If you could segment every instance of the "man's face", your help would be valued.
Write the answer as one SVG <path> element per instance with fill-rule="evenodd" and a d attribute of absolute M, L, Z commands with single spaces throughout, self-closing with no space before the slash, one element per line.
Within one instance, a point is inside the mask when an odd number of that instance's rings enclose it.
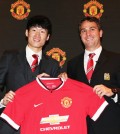
<path fill-rule="evenodd" d="M 99 30 L 97 24 L 94 22 L 84 21 L 81 25 L 80 31 L 80 35 L 81 39 L 85 46 L 85 49 L 90 50 L 94 50 L 98 48 L 101 44 L 100 41 L 101 36 L 102 38 L 102 32 L 103 34 L 102 30 Z"/>
<path fill-rule="evenodd" d="M 45 42 L 49 40 L 49 35 L 47 30 L 41 27 L 32 27 L 28 30 L 30 31 L 26 30 L 26 34 L 25 32 L 27 39 L 28 37 L 28 45 L 34 52 L 34 50 L 39 51 L 40 51 L 45 44 Z"/>

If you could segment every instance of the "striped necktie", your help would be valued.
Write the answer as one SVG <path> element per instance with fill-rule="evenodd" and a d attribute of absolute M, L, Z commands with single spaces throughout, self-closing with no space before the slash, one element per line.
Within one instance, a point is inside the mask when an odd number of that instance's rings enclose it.
<path fill-rule="evenodd" d="M 32 56 L 34 59 L 32 63 L 31 68 L 31 69 L 33 73 L 38 65 L 38 55 L 34 54 Z"/>
<path fill-rule="evenodd" d="M 86 73 L 88 81 L 90 82 L 93 72 L 93 64 L 94 66 L 93 58 L 95 54 L 96 53 L 90 53 L 89 55 L 89 59 L 87 65 L 87 72 Z"/>

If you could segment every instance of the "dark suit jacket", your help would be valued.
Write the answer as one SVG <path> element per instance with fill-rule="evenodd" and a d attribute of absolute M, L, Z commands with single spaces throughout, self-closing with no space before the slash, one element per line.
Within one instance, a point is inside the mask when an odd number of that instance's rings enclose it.
<path fill-rule="evenodd" d="M 59 63 L 55 60 L 49 57 L 44 54 L 42 56 L 42 60 L 41 60 L 39 65 L 33 74 L 28 63 L 26 59 L 26 55 L 25 51 L 22 52 L 10 52 L 4 53 L 0 60 L 0 89 L 2 90 L 6 89 L 6 93 L 7 92 L 10 90 L 16 91 L 17 89 L 26 84 L 34 80 L 36 80 L 35 79 L 37 75 L 44 72 L 48 74 L 52 77 L 57 77 L 59 75 L 60 71 Z M 3 123 L 4 125 L 4 127 L 3 128 L 0 121 L 0 134 L 13 134 L 14 132 L 9 125 Z M 16 131 L 15 134 L 20 133 Z M 0 110 L 4 110 L 2 109 L 0 109 Z"/>
<path fill-rule="evenodd" d="M 84 69 L 84 52 L 78 56 L 70 60 L 67 65 L 67 69 L 68 77 L 85 83 L 93 87 L 94 86 L 98 84 L 102 84 L 110 88 L 117 88 L 118 92 L 119 99 L 118 103 L 115 104 L 110 97 L 105 97 L 105 98 L 110 104 L 101 116 L 99 120 L 96 122 L 89 121 L 93 123 L 87 123 L 90 124 L 94 124 L 92 125 L 94 128 L 94 132 L 90 132 L 91 126 L 89 125 L 90 128 L 88 128 L 90 134 L 120 134 L 120 55 L 103 49 L 97 62 L 90 83 L 88 82 Z M 109 75 L 110 80 L 106 80 L 105 76 L 106 74 Z"/>
<path fill-rule="evenodd" d="M 7 93 L 9 90 L 13 90 L 14 91 L 24 85 L 30 82 L 35 79 L 37 75 L 44 72 L 48 74 L 52 77 L 57 77 L 59 75 L 60 71 L 59 63 L 55 60 L 43 54 L 42 57 L 42 61 L 41 59 L 39 66 L 38 64 L 37 73 L 32 73 L 32 72 L 28 63 L 26 59 L 26 55 L 25 51 L 23 52 L 6 53 L 1 57 L 0 62 L 0 85 L 1 89 L 5 87 L 6 87 Z"/>

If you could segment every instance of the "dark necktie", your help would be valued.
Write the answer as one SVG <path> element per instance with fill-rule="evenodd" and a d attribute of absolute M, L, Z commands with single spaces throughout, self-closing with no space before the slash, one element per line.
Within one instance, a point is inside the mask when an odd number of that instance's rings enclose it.
<path fill-rule="evenodd" d="M 34 54 L 32 56 L 34 59 L 32 63 L 31 68 L 31 69 L 33 73 L 38 65 L 38 55 Z"/>
<path fill-rule="evenodd" d="M 96 53 L 90 53 L 89 55 L 89 59 L 87 65 L 87 73 L 86 73 L 88 81 L 90 82 L 92 74 L 93 74 L 93 67 L 94 63 L 93 62 L 93 58 L 95 54 Z"/>

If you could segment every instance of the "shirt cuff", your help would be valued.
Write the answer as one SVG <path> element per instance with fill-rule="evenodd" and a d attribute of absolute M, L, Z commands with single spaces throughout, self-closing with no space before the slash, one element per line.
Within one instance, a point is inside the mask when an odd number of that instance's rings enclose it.
<path fill-rule="evenodd" d="M 3 105 L 3 98 L 0 102 L 0 108 L 3 108 L 7 106 Z"/>
<path fill-rule="evenodd" d="M 115 94 L 115 97 L 111 98 L 112 99 L 113 99 L 116 104 L 118 101 L 118 94 Z"/>

